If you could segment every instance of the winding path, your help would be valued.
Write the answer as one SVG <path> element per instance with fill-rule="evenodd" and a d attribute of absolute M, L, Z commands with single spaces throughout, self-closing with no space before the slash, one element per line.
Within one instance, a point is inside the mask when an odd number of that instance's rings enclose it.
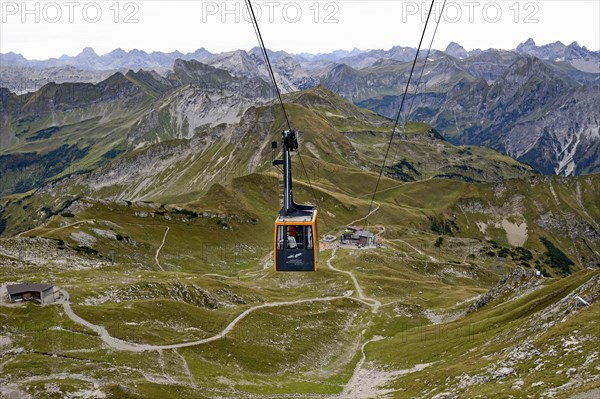
<path fill-rule="evenodd" d="M 375 209 L 371 210 L 367 215 L 363 217 L 353 221 L 347 224 L 349 226 L 351 226 L 355 224 L 360 221 L 364 220 L 371 216 L 373 214 L 380 209 L 381 204 L 376 202 L 377 206 Z"/>
<path fill-rule="evenodd" d="M 75 226 L 85 223 L 90 222 L 94 223 L 96 221 L 93 219 L 85 219 L 87 220 L 83 220 L 62 226 L 55 228 L 51 229 L 48 231 L 40 235 L 40 237 L 42 237 L 46 236 L 51 233 L 64 229 Z M 19 233 L 15 236 L 15 238 L 19 238 L 24 234 L 37 230 L 45 228 L 46 227 L 39 226 L 32 229 Z"/>
<path fill-rule="evenodd" d="M 164 269 L 161 265 L 158 259 L 160 252 L 162 249 L 165 243 L 170 228 L 169 226 L 165 226 L 166 228 L 161 244 L 157 250 L 155 255 L 155 259 L 156 263 L 161 270 L 164 271 Z"/>
<path fill-rule="evenodd" d="M 361 383 L 361 379 L 360 376 L 362 368 L 366 359 L 365 347 L 370 343 L 379 341 L 385 338 L 380 336 L 376 336 L 363 343 L 361 347 L 361 358 L 356 365 L 352 376 L 348 382 L 344 387 L 342 393 L 338 396 L 342 398 L 358 397 L 363 398 L 361 397 L 369 398 L 374 396 L 362 391 L 364 387 Z"/>
<path fill-rule="evenodd" d="M 245 310 L 234 319 L 220 332 L 210 337 L 194 341 L 167 345 L 159 345 L 139 344 L 126 341 L 111 336 L 105 327 L 94 324 L 75 314 L 71 306 L 69 293 L 64 289 L 60 289 L 61 296 L 59 300 L 62 304 L 66 315 L 74 322 L 96 332 L 101 340 L 108 346 L 117 350 L 132 352 L 158 351 L 160 359 L 164 350 L 172 350 L 181 359 L 185 373 L 190 385 L 194 384 L 193 376 L 185 359 L 176 349 L 196 346 L 219 340 L 228 335 L 242 320 L 255 311 L 261 309 L 309 303 L 326 302 L 345 299 L 355 301 L 371 307 L 373 313 L 377 313 L 378 309 L 382 306 L 378 300 L 366 297 L 360 285 L 352 272 L 338 269 L 331 264 L 336 255 L 338 247 L 334 247 L 331 255 L 327 262 L 328 267 L 334 271 L 347 274 L 352 278 L 358 297 L 352 297 L 352 291 L 348 291 L 345 295 L 293 300 L 295 301 L 271 302 L 257 305 Z M 344 385 L 343 392 L 339 395 L 331 395 L 332 398 L 342 398 L 351 397 L 363 391 L 361 379 L 362 370 L 366 357 L 365 348 L 369 343 L 383 339 L 383 337 L 375 337 L 363 343 L 361 347 L 362 357 L 355 367 L 352 378 Z M 164 244 L 169 228 L 167 227 L 162 243 L 156 254 L 157 265 L 160 250 Z M 165 383 L 177 383 L 170 376 L 164 375 Z"/>
<path fill-rule="evenodd" d="M 59 301 L 62 302 L 65 313 L 73 322 L 95 331 L 103 342 L 112 348 L 119 350 L 133 352 L 156 351 L 168 350 L 195 346 L 204 344 L 221 339 L 228 335 L 240 321 L 253 312 L 260 309 L 308 303 L 323 302 L 328 302 L 343 299 L 352 300 L 366 305 L 372 308 L 372 312 L 376 314 L 381 304 L 378 300 L 366 297 L 353 272 L 336 269 L 330 262 L 335 258 L 337 247 L 335 247 L 332 252 L 331 257 L 326 261 L 329 268 L 335 271 L 348 274 L 352 279 L 355 286 L 358 298 L 352 297 L 351 291 L 342 296 L 334 296 L 304 299 L 280 302 L 271 302 L 254 306 L 246 310 L 239 315 L 232 321 L 220 332 L 211 337 L 189 342 L 166 345 L 155 345 L 131 343 L 111 336 L 105 327 L 93 324 L 75 314 L 71 306 L 70 297 L 69 293 L 64 289 L 60 290 L 62 296 Z M 163 245 L 168 231 L 168 227 L 163 240 Z"/>
<path fill-rule="evenodd" d="M 422 256 L 427 256 L 432 262 L 439 263 L 440 261 L 436 258 L 432 256 L 425 253 L 407 242 L 401 239 L 390 239 L 387 241 L 398 241 L 409 247 Z"/>
<path fill-rule="evenodd" d="M 378 309 L 383 305 L 379 301 L 365 296 L 363 291 L 354 274 L 350 271 L 341 270 L 334 267 L 331 262 L 335 257 L 338 248 L 337 246 L 333 248 L 331 257 L 327 260 L 327 264 L 329 268 L 337 272 L 348 274 L 351 278 L 353 282 L 357 292 L 359 301 L 371 307 L 373 313 L 377 313 Z"/>
<path fill-rule="evenodd" d="M 263 272 L 268 269 L 272 270 L 273 266 L 273 251 L 270 251 L 267 255 L 262 258 L 260 262 L 263 266 L 257 270 L 252 269 L 248 270 L 240 270 L 236 276 L 229 276 L 216 273 L 208 273 L 202 274 L 202 276 L 217 277 L 228 279 L 237 279 L 255 277 L 253 276 L 260 275 L 259 279 L 263 279 L 267 275 Z"/>
<path fill-rule="evenodd" d="M 115 349 L 125 351 L 134 352 L 155 351 L 175 349 L 200 345 L 221 339 L 228 335 L 238 323 L 251 313 L 259 309 L 293 305 L 306 303 L 323 302 L 327 302 L 342 299 L 348 299 L 364 303 L 356 298 L 348 296 L 350 295 L 329 297 L 313 298 L 282 302 L 272 302 L 259 305 L 249 308 L 236 317 L 224 330 L 211 337 L 194 341 L 168 345 L 160 345 L 138 344 L 125 341 L 111 336 L 108 332 L 105 327 L 96 325 L 89 322 L 74 313 L 71 307 L 69 293 L 63 289 L 63 297 L 62 302 L 65 313 L 72 321 L 96 332 L 105 344 Z"/>

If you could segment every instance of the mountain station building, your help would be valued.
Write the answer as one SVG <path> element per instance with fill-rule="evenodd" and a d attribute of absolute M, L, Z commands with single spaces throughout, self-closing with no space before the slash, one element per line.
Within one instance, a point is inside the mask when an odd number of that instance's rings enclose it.
<path fill-rule="evenodd" d="M 353 244 L 359 247 L 367 247 L 375 245 L 375 235 L 367 230 L 362 229 L 354 227 L 348 227 L 347 232 L 343 233 L 340 238 L 340 242 L 343 244 Z"/>
<path fill-rule="evenodd" d="M 36 301 L 41 304 L 53 303 L 54 299 L 54 289 L 53 285 L 30 283 L 20 283 L 22 284 L 7 285 L 7 289 L 10 301 L 13 303 L 29 301 Z"/>

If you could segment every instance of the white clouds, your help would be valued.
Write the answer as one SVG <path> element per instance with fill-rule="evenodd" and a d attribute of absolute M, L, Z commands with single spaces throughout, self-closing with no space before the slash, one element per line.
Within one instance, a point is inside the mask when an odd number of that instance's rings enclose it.
<path fill-rule="evenodd" d="M 100 55 L 119 47 L 128 50 L 136 48 L 148 51 L 193 51 L 202 46 L 214 52 L 255 47 L 257 42 L 242 1 L 86 1 L 26 1 L 2 1 L 0 5 L 0 52 L 16 51 L 30 58 L 44 58 L 78 54 L 83 47 L 93 47 Z M 369 48 L 389 48 L 395 45 L 417 46 L 429 1 L 356 0 L 352 1 L 281 0 L 256 2 L 260 25 L 267 47 L 292 52 L 328 52 L 336 49 Z M 493 47 L 510 49 L 531 36 L 539 45 L 560 40 L 566 44 L 576 41 L 593 49 L 600 49 L 600 2 L 595 0 L 489 1 L 466 1 L 448 1 L 434 47 L 443 49 L 450 41 L 456 41 L 468 49 Z M 434 17 L 439 16 L 440 0 L 434 9 Z"/>

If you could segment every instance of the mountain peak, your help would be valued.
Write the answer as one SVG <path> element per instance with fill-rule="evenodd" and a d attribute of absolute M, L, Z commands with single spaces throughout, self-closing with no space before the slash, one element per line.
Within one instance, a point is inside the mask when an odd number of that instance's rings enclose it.
<path fill-rule="evenodd" d="M 461 45 L 453 41 L 452 42 L 451 41 L 447 47 L 447 49 L 454 48 L 464 48 Z"/>
<path fill-rule="evenodd" d="M 517 47 L 517 49 L 516 49 L 518 53 L 528 53 L 537 49 L 537 46 L 534 40 L 530 38 L 524 43 L 520 43 Z"/>
<path fill-rule="evenodd" d="M 260 47 L 256 46 L 254 47 L 248 51 L 248 54 L 251 54 L 258 55 L 262 56 L 262 49 Z"/>
<path fill-rule="evenodd" d="M 82 56 L 97 56 L 97 53 L 95 52 L 93 48 L 89 47 L 85 47 L 79 55 Z"/>
<path fill-rule="evenodd" d="M 123 50 L 124 49 L 118 48 L 110 52 L 109 55 L 121 55 L 119 56 L 125 55 L 128 53 Z"/>
<path fill-rule="evenodd" d="M 19 53 L 16 53 L 12 51 L 11 51 L 7 53 L 1 53 L 0 54 L 2 54 L 2 58 L 6 58 L 17 59 L 25 61 L 27 61 L 26 58 Z"/>
<path fill-rule="evenodd" d="M 469 54 L 468 53 L 462 46 L 455 42 L 451 42 L 447 47 L 445 51 L 444 50 L 445 53 L 457 58 L 467 58 Z"/>
<path fill-rule="evenodd" d="M 191 53 L 196 57 L 208 57 L 212 55 L 212 53 L 211 53 L 203 47 L 202 47 Z"/>

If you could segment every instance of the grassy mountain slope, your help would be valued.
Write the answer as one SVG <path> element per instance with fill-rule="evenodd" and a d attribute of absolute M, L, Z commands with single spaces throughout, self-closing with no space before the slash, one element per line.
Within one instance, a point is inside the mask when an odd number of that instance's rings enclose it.
<path fill-rule="evenodd" d="M 320 234 L 339 235 L 348 224 L 368 225 L 380 240 L 381 248 L 361 249 L 323 245 L 316 274 L 272 273 L 272 225 L 279 207 L 278 174 L 271 166 L 270 140 L 277 140 L 285 127 L 280 108 L 271 105 L 249 108 L 237 123 L 200 128 L 193 137 L 165 140 L 128 151 L 93 171 L 64 177 L 29 193 L 4 197 L 0 215 L 5 238 L 0 239 L 1 284 L 20 281 L 52 281 L 69 293 L 73 312 L 96 326 L 103 326 L 110 336 L 132 344 L 169 345 L 205 339 L 219 334 L 233 321 L 247 313 L 227 334 L 197 345 L 133 352 L 111 347 L 93 330 L 73 322 L 64 312 L 62 298 L 57 305 L 0 306 L 0 393 L 41 397 L 51 390 L 62 396 L 229 398 L 262 397 L 408 397 L 471 397 L 501 395 L 567 398 L 569 394 L 598 387 L 598 267 L 600 263 L 600 175 L 566 178 L 540 176 L 524 165 L 488 149 L 452 146 L 426 124 L 412 123 L 399 130 L 371 208 L 371 200 L 392 125 L 391 121 L 360 109 L 320 87 L 286 96 L 290 118 L 299 131 L 302 160 L 294 155 L 295 200 L 319 206 Z M 576 294 L 592 304 L 588 307 L 576 305 Z M 160 131 L 152 128 L 143 133 L 147 138 Z"/>
<path fill-rule="evenodd" d="M 58 178 L 71 174 L 95 169 L 126 153 L 171 140 L 191 137 L 200 130 L 223 123 L 238 123 L 241 113 L 252 105 L 265 102 L 271 95 L 271 87 L 261 80 L 233 77 L 226 71 L 196 62 L 178 60 L 172 74 L 165 78 L 154 72 L 141 71 L 124 74 L 118 73 L 97 84 L 74 83 L 48 84 L 36 92 L 17 96 L 4 89 L 0 97 L 2 113 L 0 121 L 0 171 L 3 177 L 0 187 L 0 196 L 26 192 Z"/>
<path fill-rule="evenodd" d="M 47 214 L 59 212 L 54 203 L 63 205 L 67 199 L 87 196 L 134 201 L 147 200 L 158 202 L 183 202 L 197 197 L 215 183 L 229 183 L 233 178 L 256 172 L 272 171 L 270 141 L 280 139 L 280 133 L 286 126 L 279 106 L 271 105 L 249 108 L 241 117 L 239 123 L 198 128 L 191 139 L 181 138 L 173 112 L 164 110 L 177 98 L 176 92 L 160 98 L 153 108 L 128 135 L 129 150 L 105 165 L 87 173 L 71 176 L 44 187 L 27 200 L 47 204 L 31 206 L 33 209 L 48 208 Z M 309 180 L 339 167 L 352 168 L 356 173 L 368 170 L 378 173 L 392 126 L 391 121 L 352 105 L 322 87 L 318 87 L 287 96 L 289 116 L 295 128 L 299 130 L 303 153 L 308 154 L 305 165 Z M 408 131 L 399 131 L 387 163 L 386 175 L 406 181 L 423 180 L 435 177 L 472 181 L 497 180 L 532 175 L 530 168 L 492 151 L 470 147 L 462 148 L 451 146 L 423 124 L 411 124 Z M 7 212 L 7 234 L 22 228 L 29 228 L 43 220 L 43 214 L 32 215 L 26 220 L 18 215 L 22 213 L 22 209 Z M 305 180 L 304 169 L 296 171 L 297 178 Z M 7 203 L 6 207 L 18 206 L 21 200 Z M 159 137 L 158 142 L 150 141 L 150 137 Z"/>

